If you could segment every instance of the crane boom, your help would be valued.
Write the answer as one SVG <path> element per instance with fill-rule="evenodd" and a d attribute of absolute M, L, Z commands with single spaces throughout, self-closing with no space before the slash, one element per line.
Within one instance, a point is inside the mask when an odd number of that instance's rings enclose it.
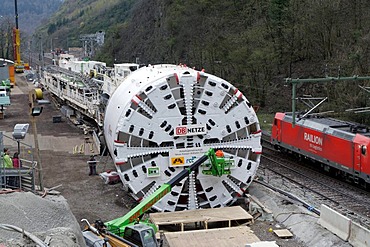
<path fill-rule="evenodd" d="M 198 159 L 191 165 L 183 170 L 179 173 L 167 183 L 165 183 L 160 187 L 152 194 L 148 197 L 143 200 L 133 209 L 130 212 L 123 216 L 105 223 L 107 227 L 108 231 L 115 232 L 123 232 L 125 227 L 130 224 L 135 222 L 138 218 L 151 208 L 154 204 L 164 197 L 166 194 L 170 193 L 172 188 L 192 172 L 202 165 L 204 169 L 203 169 L 202 173 L 206 175 L 221 176 L 225 174 L 230 174 L 230 168 L 233 161 L 231 160 L 227 160 L 223 157 L 217 157 L 215 150 L 211 148 L 202 156 Z M 210 163 L 208 164 L 204 163 L 209 159 Z"/>
<path fill-rule="evenodd" d="M 162 185 L 152 194 L 143 200 L 133 209 L 125 215 L 119 218 L 104 223 L 99 221 L 95 223 L 96 228 L 88 224 L 88 229 L 83 232 L 86 242 L 88 246 L 96 246 L 95 243 L 100 242 L 105 244 L 109 243 L 111 245 L 104 245 L 107 246 L 119 247 L 134 246 L 158 246 L 154 235 L 157 230 L 156 226 L 148 221 L 143 221 L 137 222 L 140 216 L 150 209 L 154 204 L 160 200 L 166 195 L 171 192 L 172 188 L 198 168 L 202 167 L 202 173 L 206 175 L 221 176 L 225 174 L 230 174 L 230 168 L 234 161 L 231 159 L 225 159 L 222 151 L 218 150 L 216 153 L 212 147 L 207 152 L 188 167 L 184 169 L 169 181 L 169 182 Z M 210 163 L 206 163 L 209 158 Z M 150 236 L 148 238 L 144 236 Z"/>
<path fill-rule="evenodd" d="M 208 157 L 207 155 L 203 155 L 195 162 L 189 167 L 183 170 L 167 183 L 164 184 L 152 194 L 144 200 L 128 213 L 122 217 L 115 219 L 105 223 L 109 231 L 114 232 L 120 227 L 123 231 L 122 226 L 126 226 L 135 221 L 143 214 L 151 208 L 151 207 L 168 193 L 171 191 L 172 187 L 183 179 L 192 171 L 201 165 L 205 161 L 206 161 Z"/>
<path fill-rule="evenodd" d="M 20 32 L 18 22 L 18 15 L 17 0 L 14 0 L 15 8 L 15 22 L 16 26 L 13 29 L 14 50 L 14 57 L 15 65 L 14 63 L 15 72 L 19 73 L 23 73 L 25 68 L 25 65 L 21 59 L 20 46 Z"/>

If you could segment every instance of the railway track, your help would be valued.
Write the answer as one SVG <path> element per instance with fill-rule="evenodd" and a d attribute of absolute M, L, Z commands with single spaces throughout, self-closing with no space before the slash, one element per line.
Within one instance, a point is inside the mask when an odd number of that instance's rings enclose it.
<path fill-rule="evenodd" d="M 315 208 L 319 208 L 321 204 L 327 205 L 335 210 L 367 228 L 370 229 L 370 192 L 346 182 L 317 171 L 307 165 L 308 160 L 299 160 L 294 158 L 290 155 L 285 155 L 273 149 L 269 142 L 269 136 L 265 133 L 262 138 L 263 151 L 258 176 L 262 177 L 265 182 L 275 187 L 279 187 L 284 190 L 296 195 L 308 202 Z"/>

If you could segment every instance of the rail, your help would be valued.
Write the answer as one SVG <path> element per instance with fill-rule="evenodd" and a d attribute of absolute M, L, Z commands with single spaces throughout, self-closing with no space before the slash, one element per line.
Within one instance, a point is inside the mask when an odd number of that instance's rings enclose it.
<path fill-rule="evenodd" d="M 292 193 L 308 200 L 312 207 L 319 207 L 320 204 L 326 204 L 356 222 L 370 229 L 370 193 L 358 187 L 341 180 L 331 177 L 326 174 L 314 170 L 315 164 L 310 168 L 308 160 L 300 159 L 296 159 L 290 155 L 281 153 L 273 149 L 271 145 L 267 140 L 269 136 L 265 136 L 262 143 L 264 151 L 262 157 L 258 175 L 266 183 L 274 187 L 284 188 Z"/>

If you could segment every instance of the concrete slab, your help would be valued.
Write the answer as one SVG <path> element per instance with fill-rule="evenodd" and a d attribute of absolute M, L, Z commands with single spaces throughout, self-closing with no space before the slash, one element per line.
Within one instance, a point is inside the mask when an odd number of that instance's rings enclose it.
<path fill-rule="evenodd" d="M 253 244 L 248 244 L 244 247 L 279 247 L 279 245 L 277 245 L 275 241 L 262 241 L 261 242 L 251 243 Z"/>
<path fill-rule="evenodd" d="M 328 246 L 343 247 L 351 247 L 352 245 L 344 241 L 318 224 L 318 216 L 309 211 L 305 208 L 295 204 L 287 204 L 287 198 L 278 194 L 267 188 L 256 183 L 253 183 L 249 188 L 249 193 L 257 197 L 259 201 L 272 211 L 276 222 L 281 224 L 276 225 L 276 228 L 288 228 L 294 235 L 294 237 L 288 240 L 296 239 L 305 243 L 305 246 L 316 247 Z M 284 185 L 277 183 L 273 185 L 285 188 Z M 259 232 L 258 236 L 262 235 L 258 229 L 254 231 Z M 281 246 L 289 246 L 284 244 Z M 264 240 L 269 239 L 265 237 Z M 265 231 L 268 231 L 266 227 Z"/>
<path fill-rule="evenodd" d="M 62 151 L 67 152 L 72 154 L 73 152 L 73 148 L 77 145 L 79 146 L 84 143 L 84 139 L 81 137 L 75 137 L 69 136 L 71 137 L 66 137 L 47 135 L 42 135 L 38 134 L 38 138 L 39 146 L 40 150 L 45 150 Z M 22 144 L 23 143 L 30 146 L 34 146 L 34 141 L 32 131 L 29 130 L 29 132 L 26 136 L 24 140 L 22 140 Z M 17 147 L 17 143 L 11 139 L 5 138 L 4 139 L 4 145 L 7 146 L 13 147 Z M 12 133 L 10 132 L 3 131 L 3 134 L 10 137 L 12 136 Z M 42 126 L 39 127 L 42 128 Z"/>
<path fill-rule="evenodd" d="M 293 237 L 293 234 L 287 229 L 281 229 L 279 230 L 275 230 L 273 231 L 278 237 L 283 238 L 288 238 Z"/>
<path fill-rule="evenodd" d="M 169 245 L 169 246 L 184 247 L 206 247 L 210 246 L 215 247 L 244 247 L 248 244 L 254 243 L 260 241 L 258 237 L 246 226 L 239 226 L 241 227 L 221 228 L 204 230 L 200 230 L 180 232 L 170 232 L 164 233 L 164 235 Z"/>
<path fill-rule="evenodd" d="M 370 233 L 369 229 L 367 229 L 358 224 L 358 223 L 353 222 L 352 221 L 350 233 L 351 232 L 348 242 L 354 246 L 359 247 L 366 247 L 370 246 Z"/>
<path fill-rule="evenodd" d="M 320 218 L 318 222 L 319 224 L 335 234 L 342 239 L 346 241 L 348 240 L 350 234 L 351 220 L 348 218 L 340 214 L 326 205 L 322 204 L 321 207 L 320 212 L 321 210 Z"/>

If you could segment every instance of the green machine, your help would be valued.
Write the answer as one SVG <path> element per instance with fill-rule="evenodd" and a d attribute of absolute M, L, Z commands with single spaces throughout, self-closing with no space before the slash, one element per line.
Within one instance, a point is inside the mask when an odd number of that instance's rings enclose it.
<path fill-rule="evenodd" d="M 143 200 L 132 210 L 122 217 L 103 223 L 95 223 L 95 228 L 89 225 L 89 229 L 83 232 L 87 245 L 90 246 L 89 242 L 96 244 L 96 240 L 92 239 L 101 235 L 102 246 L 144 246 L 148 247 L 151 246 L 156 247 L 158 244 L 155 235 L 157 230 L 155 225 L 146 220 L 147 221 L 139 221 L 139 218 L 157 202 L 167 194 L 170 193 L 172 188 L 192 172 L 200 167 L 201 172 L 205 175 L 220 176 L 230 174 L 230 169 L 234 164 L 234 160 L 223 157 L 223 153 L 220 149 L 216 152 L 211 147 L 207 153 L 202 156 L 191 165 L 183 170 L 167 183 L 164 184 L 148 197 Z M 94 234 L 89 233 L 89 230 L 94 232 Z"/>
<path fill-rule="evenodd" d="M 11 86 L 10 80 L 8 79 L 4 79 L 6 80 L 2 80 L 0 86 L 4 86 L 5 87 L 9 90 L 10 90 Z"/>

